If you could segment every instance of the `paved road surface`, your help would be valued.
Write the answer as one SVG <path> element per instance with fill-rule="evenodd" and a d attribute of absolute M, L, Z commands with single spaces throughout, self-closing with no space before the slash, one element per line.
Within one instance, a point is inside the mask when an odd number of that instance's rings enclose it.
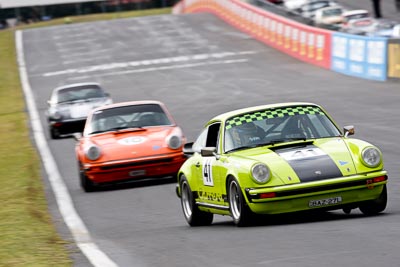
<path fill-rule="evenodd" d="M 193 14 L 178 16 L 159 16 L 66 25 L 28 30 L 23 32 L 26 63 L 29 79 L 44 127 L 46 129 L 45 113 L 47 100 L 53 87 L 74 82 L 97 81 L 106 87 L 115 101 L 142 99 L 162 100 L 166 104 L 191 141 L 195 138 L 206 121 L 221 112 L 253 105 L 290 101 L 310 101 L 323 105 L 341 126 L 355 124 L 357 137 L 372 142 L 382 149 L 389 176 L 389 202 L 386 212 L 379 216 L 365 217 L 357 210 L 348 215 L 340 211 L 328 213 L 323 216 L 292 217 L 268 221 L 256 227 L 238 228 L 233 225 L 231 218 L 219 216 L 211 226 L 190 228 L 183 217 L 174 183 L 119 187 L 89 194 L 82 191 L 79 185 L 77 166 L 74 154 L 74 139 L 50 140 L 47 134 L 47 141 L 78 213 L 89 230 L 93 239 L 104 252 L 121 267 L 141 266 L 192 267 L 260 266 L 299 267 L 335 267 L 340 266 L 387 267 L 398 266 L 400 259 L 400 207 L 399 126 L 398 105 L 400 97 L 399 83 L 390 82 L 375 82 L 347 76 L 306 64 L 268 47 L 231 27 L 210 14 Z M 62 233 L 69 239 L 68 232 L 63 225 L 47 179 L 45 179 L 49 206 Z M 73 252 L 76 267 L 90 266 L 82 255 Z"/>

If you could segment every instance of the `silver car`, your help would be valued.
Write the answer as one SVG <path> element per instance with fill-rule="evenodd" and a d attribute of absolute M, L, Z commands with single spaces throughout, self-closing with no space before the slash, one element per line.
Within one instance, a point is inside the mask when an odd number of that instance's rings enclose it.
<path fill-rule="evenodd" d="M 48 109 L 46 113 L 50 136 L 52 139 L 56 139 L 62 136 L 83 131 L 84 125 L 89 112 L 93 109 L 105 105 L 110 104 L 113 102 L 110 96 L 100 85 L 101 84 L 90 82 L 92 83 L 77 83 L 55 88 L 52 92 L 50 99 L 48 102 Z"/>

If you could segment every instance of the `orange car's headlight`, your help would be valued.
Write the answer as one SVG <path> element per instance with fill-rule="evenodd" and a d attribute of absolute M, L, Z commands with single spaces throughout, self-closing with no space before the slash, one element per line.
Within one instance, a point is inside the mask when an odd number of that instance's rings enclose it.
<path fill-rule="evenodd" d="M 85 156 L 90 160 L 97 160 L 101 155 L 101 151 L 99 147 L 93 144 L 93 145 L 88 146 L 85 150 Z"/>

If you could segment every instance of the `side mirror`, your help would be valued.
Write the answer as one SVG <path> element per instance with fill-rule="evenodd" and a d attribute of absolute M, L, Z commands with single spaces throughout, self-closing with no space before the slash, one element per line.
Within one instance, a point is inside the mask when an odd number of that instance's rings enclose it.
<path fill-rule="evenodd" d="M 193 142 L 188 142 L 190 143 L 185 143 L 183 148 L 183 152 L 186 156 L 190 156 L 194 154 L 194 152 L 192 148 L 193 144 Z"/>
<path fill-rule="evenodd" d="M 203 157 L 207 157 L 216 156 L 216 147 L 205 147 L 201 149 L 201 154 Z"/>
<path fill-rule="evenodd" d="M 83 134 L 79 132 L 75 133 L 72 134 L 74 135 L 72 135 L 75 140 L 78 141 L 83 137 Z"/>
<path fill-rule="evenodd" d="M 354 135 L 355 133 L 355 129 L 353 125 L 348 125 L 350 126 L 345 126 L 343 130 L 344 130 L 344 136 L 346 137 L 350 135 Z"/>

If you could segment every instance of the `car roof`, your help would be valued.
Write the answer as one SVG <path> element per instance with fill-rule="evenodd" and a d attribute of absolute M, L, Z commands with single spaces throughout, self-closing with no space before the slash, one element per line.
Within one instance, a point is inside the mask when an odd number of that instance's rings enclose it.
<path fill-rule="evenodd" d="M 224 121 L 229 118 L 242 114 L 254 112 L 261 110 L 276 108 L 284 108 L 294 106 L 315 106 L 321 108 L 319 105 L 313 103 L 305 102 L 289 102 L 285 103 L 279 103 L 264 105 L 255 106 L 236 110 L 224 113 L 216 116 L 208 122 L 220 121 Z"/>
<path fill-rule="evenodd" d="M 136 105 L 137 105 L 156 104 L 161 106 L 165 109 L 166 106 L 160 101 L 152 100 L 142 100 L 138 101 L 133 101 L 119 102 L 103 106 L 99 107 L 94 110 L 95 111 L 113 108 L 120 107 Z"/>
<path fill-rule="evenodd" d="M 360 9 L 356 9 L 358 10 L 353 10 L 345 11 L 343 14 L 343 16 L 350 16 L 358 14 L 369 14 L 369 11 L 368 10 Z"/>
<path fill-rule="evenodd" d="M 55 91 L 62 90 L 64 89 L 78 87 L 85 86 L 89 86 L 89 85 L 101 87 L 99 83 L 95 82 L 86 82 L 82 83 L 79 83 L 69 84 L 61 86 L 58 87 L 53 90 Z"/>

